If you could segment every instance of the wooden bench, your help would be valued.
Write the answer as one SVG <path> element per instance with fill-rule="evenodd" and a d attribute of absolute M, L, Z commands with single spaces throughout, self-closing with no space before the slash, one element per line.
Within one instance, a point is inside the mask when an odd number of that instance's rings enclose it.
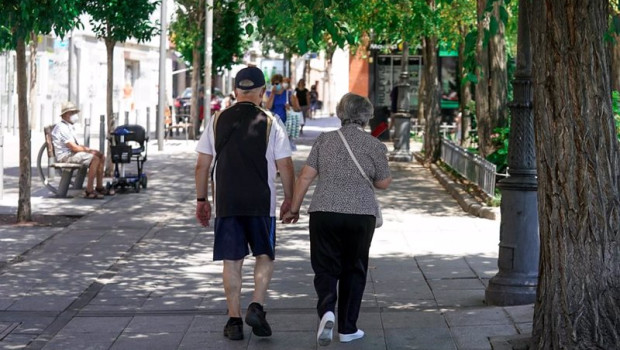
<path fill-rule="evenodd" d="M 73 186 L 74 189 L 82 189 L 84 180 L 87 174 L 88 166 L 74 163 L 64 163 L 56 162 L 54 146 L 51 135 L 54 125 L 44 127 L 45 141 L 39 152 L 37 160 L 37 168 L 42 181 L 46 187 L 58 197 L 67 197 L 67 193 L 72 181 L 74 172 L 77 170 Z M 55 178 L 60 172 L 60 180 L 56 185 Z M 47 155 L 47 165 L 44 158 Z"/>
<path fill-rule="evenodd" d="M 184 116 L 179 116 L 182 120 L 175 124 L 165 125 L 164 138 L 167 140 L 170 135 L 171 138 L 174 132 L 178 133 L 180 132 L 184 132 L 186 141 L 188 141 L 190 137 L 190 133 L 192 133 L 191 137 L 194 138 L 194 126 L 190 119 L 189 115 L 182 115 Z"/>

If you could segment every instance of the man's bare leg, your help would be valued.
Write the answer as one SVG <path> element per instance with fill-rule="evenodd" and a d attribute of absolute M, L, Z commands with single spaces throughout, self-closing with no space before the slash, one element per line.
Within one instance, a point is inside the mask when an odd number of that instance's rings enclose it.
<path fill-rule="evenodd" d="M 243 259 L 239 260 L 223 260 L 223 279 L 226 298 L 227 299 L 228 313 L 229 317 L 241 317 L 240 297 L 242 284 L 242 277 L 241 275 L 243 263 Z"/>
<path fill-rule="evenodd" d="M 95 157 L 93 157 L 89 166 L 89 168 L 87 176 L 87 185 L 86 190 L 90 192 L 91 191 L 93 191 L 94 186 L 94 182 L 96 175 L 97 170 L 99 166 L 99 161 L 100 160 Z"/>
<path fill-rule="evenodd" d="M 96 178 L 97 188 L 103 188 L 103 176 L 105 161 L 105 157 L 101 156 L 102 157 L 98 158 L 99 164 L 98 169 L 97 167 Z"/>
<path fill-rule="evenodd" d="M 254 271 L 254 280 L 255 286 L 252 301 L 263 305 L 265 300 L 270 281 L 272 277 L 274 266 L 274 261 L 267 255 L 260 255 L 256 257 L 256 261 Z"/>

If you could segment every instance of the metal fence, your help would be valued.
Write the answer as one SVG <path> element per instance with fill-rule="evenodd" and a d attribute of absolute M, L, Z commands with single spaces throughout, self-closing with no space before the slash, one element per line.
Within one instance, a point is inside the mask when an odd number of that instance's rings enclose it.
<path fill-rule="evenodd" d="M 463 176 L 477 185 L 486 193 L 491 196 L 494 195 L 496 176 L 496 166 L 478 155 L 474 154 L 446 139 L 442 139 L 441 144 L 441 159 L 448 165 Z"/>

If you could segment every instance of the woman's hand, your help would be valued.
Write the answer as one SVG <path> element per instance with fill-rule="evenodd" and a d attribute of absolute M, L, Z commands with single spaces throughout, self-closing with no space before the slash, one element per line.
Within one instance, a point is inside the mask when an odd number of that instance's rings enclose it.
<path fill-rule="evenodd" d="M 299 212 L 294 213 L 290 211 L 289 211 L 283 215 L 282 220 L 283 223 L 295 223 L 298 221 L 299 217 Z"/>

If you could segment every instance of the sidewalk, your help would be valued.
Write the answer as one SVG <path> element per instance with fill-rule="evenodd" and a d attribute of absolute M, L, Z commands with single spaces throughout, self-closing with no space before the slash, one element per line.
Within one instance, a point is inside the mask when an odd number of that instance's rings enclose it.
<path fill-rule="evenodd" d="M 318 349 L 315 338 L 318 321 L 312 271 L 309 262 L 308 217 L 304 215 L 310 196 L 306 197 L 300 222 L 294 225 L 278 225 L 276 265 L 266 309 L 274 334 L 268 338 L 257 338 L 245 327 L 245 340 L 234 342 L 223 337 L 222 330 L 227 318 L 221 278 L 221 263 L 212 262 L 212 228 L 202 229 L 194 219 L 195 198 L 193 172 L 195 157 L 193 141 L 168 140 L 163 153 L 151 142 L 145 169 L 149 177 L 149 188 L 139 193 L 128 192 L 98 201 L 77 198 L 61 199 L 51 198 L 38 179 L 32 176 L 34 213 L 80 216 L 67 227 L 0 227 L 0 349 Z M 348 344 L 332 343 L 331 349 L 491 349 L 488 338 L 530 332 L 533 306 L 489 307 L 484 304 L 484 289 L 488 279 L 495 274 L 499 235 L 499 222 L 467 215 L 426 169 L 415 163 L 392 163 L 393 184 L 387 191 L 378 191 L 386 224 L 375 233 L 371 250 L 370 269 L 359 325 L 367 334 L 363 340 Z M 308 121 L 294 156 L 296 171 L 301 168 L 314 139 L 321 132 L 339 127 L 336 118 L 320 118 Z M 5 193 L 0 205 L 0 213 L 10 212 L 17 202 L 16 190 L 11 173 L 18 163 L 10 164 L 5 151 Z M 244 268 L 243 306 L 247 306 L 251 297 L 253 258 L 248 258 Z"/>

